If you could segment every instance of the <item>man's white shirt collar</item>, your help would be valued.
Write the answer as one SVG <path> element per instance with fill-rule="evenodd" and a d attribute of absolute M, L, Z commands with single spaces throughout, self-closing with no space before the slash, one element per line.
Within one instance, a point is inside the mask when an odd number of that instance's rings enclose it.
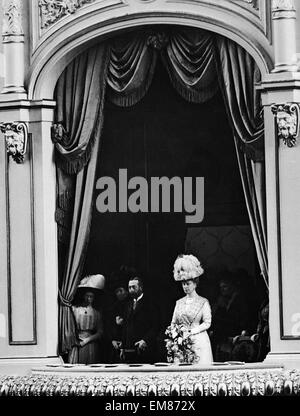
<path fill-rule="evenodd" d="M 143 292 L 138 298 L 134 299 L 134 303 L 135 302 L 139 301 L 143 296 Z"/>

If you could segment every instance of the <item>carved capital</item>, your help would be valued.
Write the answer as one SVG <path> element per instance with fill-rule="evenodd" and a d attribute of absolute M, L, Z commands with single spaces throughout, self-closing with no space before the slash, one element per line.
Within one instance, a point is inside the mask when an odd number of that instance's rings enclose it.
<path fill-rule="evenodd" d="M 276 122 L 278 131 L 278 138 L 283 140 L 284 144 L 290 147 L 295 147 L 297 137 L 299 133 L 299 105 L 294 103 L 290 103 L 288 104 L 272 105 L 271 109 L 276 118 Z"/>
<path fill-rule="evenodd" d="M 14 122 L 12 123 L 0 123 L 0 130 L 4 133 L 4 137 L 6 142 L 6 148 L 8 156 L 12 156 L 14 161 L 19 164 L 23 163 L 26 152 L 27 147 L 28 135 L 27 125 L 22 122 Z"/>
<path fill-rule="evenodd" d="M 295 4 L 294 0 L 272 0 L 272 17 L 275 21 L 275 19 L 292 18 L 296 18 L 296 11 Z"/>
<path fill-rule="evenodd" d="M 3 28 L 2 32 L 4 39 L 9 36 L 18 37 L 24 35 L 22 24 L 22 0 L 2 0 L 3 10 Z"/>
<path fill-rule="evenodd" d="M 41 24 L 41 28 L 44 29 L 48 27 L 57 21 L 64 16 L 70 15 L 75 13 L 77 9 L 88 3 L 92 3 L 96 0 L 39 0 L 39 4 Z"/>

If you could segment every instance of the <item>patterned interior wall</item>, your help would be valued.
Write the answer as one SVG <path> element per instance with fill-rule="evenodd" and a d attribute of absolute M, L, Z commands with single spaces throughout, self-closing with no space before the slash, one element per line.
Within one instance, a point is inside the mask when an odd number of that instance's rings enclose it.
<path fill-rule="evenodd" d="M 221 270 L 226 268 L 230 270 L 241 268 L 245 269 L 251 276 L 255 275 L 256 256 L 250 226 L 219 226 L 215 227 L 211 226 L 207 227 L 188 228 L 185 245 L 186 252 L 191 252 L 197 255 L 206 268 L 217 271 Z"/>

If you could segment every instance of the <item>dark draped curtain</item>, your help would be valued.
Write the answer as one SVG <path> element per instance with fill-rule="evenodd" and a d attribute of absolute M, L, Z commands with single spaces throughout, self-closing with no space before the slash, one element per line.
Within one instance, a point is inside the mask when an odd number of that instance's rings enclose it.
<path fill-rule="evenodd" d="M 156 52 L 154 48 L 149 48 L 147 44 L 148 35 L 145 34 L 138 37 L 135 35 L 131 35 L 117 39 L 111 43 L 111 49 L 109 67 L 107 82 L 108 83 L 107 98 L 116 105 L 125 107 L 133 105 L 143 98 L 147 92 L 153 77 L 157 56 Z"/>
<path fill-rule="evenodd" d="M 108 59 L 107 45 L 101 45 L 91 49 L 72 62 L 63 73 L 58 82 L 56 90 L 57 107 L 56 122 L 63 124 L 63 134 L 54 138 L 56 149 L 57 183 L 57 201 L 56 218 L 58 225 L 59 249 L 60 258 L 66 256 L 59 274 L 59 336 L 60 342 L 59 349 L 62 354 L 70 350 L 76 342 L 75 323 L 71 307 L 71 303 L 75 294 L 83 266 L 87 247 L 91 220 L 93 191 L 94 187 L 98 150 L 100 143 L 101 129 L 103 122 L 103 109 Z"/>
<path fill-rule="evenodd" d="M 189 102 L 202 103 L 212 98 L 217 91 L 218 85 L 214 53 L 214 35 L 208 32 L 195 29 L 183 29 L 180 31 L 174 31 L 169 38 L 166 48 L 162 49 L 162 55 L 163 61 L 169 75 L 171 83 L 181 96 Z"/>
<path fill-rule="evenodd" d="M 241 177 L 252 230 L 262 275 L 267 283 L 267 268 L 266 229 L 264 197 L 263 136 L 263 124 L 259 98 L 255 91 L 257 68 L 252 58 L 240 47 L 233 42 L 219 37 L 215 37 L 212 33 L 196 29 L 171 28 L 166 31 L 153 32 L 145 31 L 115 38 L 92 48 L 75 59 L 65 70 L 58 82 L 55 94 L 57 108 L 52 134 L 56 149 L 57 181 L 57 203 L 56 218 L 58 226 L 59 249 L 60 253 L 59 292 L 60 305 L 59 316 L 60 352 L 65 353 L 76 343 L 75 322 L 70 308 L 83 268 L 89 236 L 96 168 L 103 120 L 104 98 L 119 106 L 130 106 L 135 104 L 145 96 L 152 80 L 157 59 L 161 59 L 169 75 L 171 83 L 181 96 L 190 102 L 203 103 L 213 97 L 221 85 L 225 103 L 232 127 Z"/>
<path fill-rule="evenodd" d="M 254 61 L 244 49 L 235 43 L 223 37 L 217 37 L 217 63 L 220 82 L 224 95 L 224 100 L 232 127 L 240 173 L 255 246 L 262 277 L 268 287 L 267 241 L 266 236 L 266 211 L 264 194 L 265 186 L 264 151 L 264 129 L 263 114 L 260 103 L 260 97 L 254 86 L 259 80 L 260 73 Z"/>
<path fill-rule="evenodd" d="M 90 49 L 86 52 L 78 57 L 68 66 L 59 79 L 57 84 L 55 96 L 57 102 L 56 113 L 56 122 L 63 124 L 65 133 L 62 137 L 58 137 L 55 144 L 56 148 L 56 160 L 58 165 L 66 172 L 71 174 L 79 172 L 87 163 L 90 157 L 92 148 L 97 136 L 96 131 L 101 129 L 101 125 L 103 121 L 103 115 L 102 115 L 105 91 L 108 56 L 107 46 L 104 44 Z"/>

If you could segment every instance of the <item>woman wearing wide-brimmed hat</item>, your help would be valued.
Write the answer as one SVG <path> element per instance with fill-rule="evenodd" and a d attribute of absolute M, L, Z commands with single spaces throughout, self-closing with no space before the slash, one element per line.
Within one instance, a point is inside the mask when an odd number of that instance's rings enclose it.
<path fill-rule="evenodd" d="M 213 358 L 210 340 L 207 331 L 211 324 L 211 309 L 207 299 L 198 295 L 196 289 L 198 284 L 199 278 L 204 272 L 198 259 L 192 255 L 179 255 L 174 264 L 174 280 L 181 282 L 184 291 L 186 295 L 177 301 L 174 311 L 172 320 L 172 324 L 177 324 L 182 325 L 188 330 L 193 346 L 193 350 L 195 355 L 195 359 L 194 363 L 201 364 L 209 364 L 213 362 Z"/>
<path fill-rule="evenodd" d="M 101 313 L 94 307 L 95 296 L 104 288 L 105 280 L 104 276 L 100 274 L 87 276 L 82 279 L 78 287 L 78 294 L 81 298 L 81 302 L 79 306 L 72 306 L 77 328 L 77 345 L 73 346 L 72 350 L 70 351 L 68 361 L 74 364 L 91 364 L 99 362 L 100 343 L 103 333 L 103 322 Z"/>

